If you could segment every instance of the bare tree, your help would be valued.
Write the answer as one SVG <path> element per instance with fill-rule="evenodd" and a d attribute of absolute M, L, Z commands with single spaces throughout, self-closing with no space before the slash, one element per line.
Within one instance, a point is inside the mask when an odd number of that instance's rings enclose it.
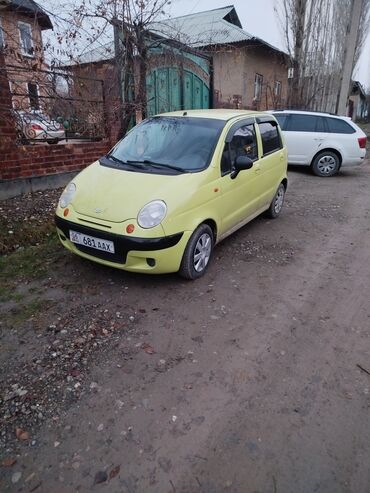
<path fill-rule="evenodd" d="M 279 16 L 286 46 L 292 61 L 293 76 L 291 80 L 288 101 L 290 107 L 331 111 L 335 110 L 340 87 L 340 83 L 345 53 L 346 36 L 351 16 L 352 0 L 276 0 L 275 10 Z M 359 31 L 355 62 L 359 59 L 369 27 L 369 18 L 370 0 L 363 0 L 363 14 Z"/>
<path fill-rule="evenodd" d="M 146 93 L 146 81 L 148 62 L 148 54 L 151 46 L 158 41 L 149 30 L 149 26 L 155 19 L 163 14 L 166 6 L 170 4 L 170 0 L 97 0 L 93 2 L 83 0 L 80 6 L 73 9 L 68 20 L 69 26 L 63 38 L 75 40 L 81 37 L 81 30 L 89 31 L 92 40 L 98 39 L 109 28 L 114 30 L 115 52 L 114 56 L 119 78 L 119 85 L 122 89 L 122 106 L 121 135 L 125 134 L 135 116 L 139 119 L 146 117 L 147 98 Z"/>

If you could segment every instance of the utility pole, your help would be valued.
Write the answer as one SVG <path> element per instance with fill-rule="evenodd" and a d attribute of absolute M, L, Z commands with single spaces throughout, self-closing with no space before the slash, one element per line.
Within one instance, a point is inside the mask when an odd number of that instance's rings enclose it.
<path fill-rule="evenodd" d="M 353 68 L 354 58 L 358 37 L 358 33 L 363 4 L 363 0 L 352 0 L 350 28 L 346 37 L 346 46 L 343 70 L 342 73 L 341 84 L 336 114 L 340 115 L 345 115 L 352 74 Z"/>

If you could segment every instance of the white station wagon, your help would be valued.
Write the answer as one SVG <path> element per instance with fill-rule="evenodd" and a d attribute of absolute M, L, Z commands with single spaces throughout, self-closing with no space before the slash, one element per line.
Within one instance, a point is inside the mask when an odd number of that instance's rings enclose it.
<path fill-rule="evenodd" d="M 288 151 L 288 163 L 294 165 L 301 165 L 310 166 L 314 174 L 323 177 L 334 176 L 342 166 L 350 166 L 362 164 L 365 158 L 367 136 L 350 118 L 323 113 L 303 111 L 284 110 L 271 112 L 278 121 L 283 132 Z"/>

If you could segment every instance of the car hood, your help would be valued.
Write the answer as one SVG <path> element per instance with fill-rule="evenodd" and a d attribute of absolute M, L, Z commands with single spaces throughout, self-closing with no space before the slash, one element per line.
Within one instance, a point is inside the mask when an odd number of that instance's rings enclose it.
<path fill-rule="evenodd" d="M 136 172 L 102 166 L 99 162 L 95 162 L 79 174 L 73 181 L 76 185 L 76 193 L 71 204 L 77 213 L 97 219 L 117 223 L 136 218 L 140 209 L 152 200 L 164 200 L 171 211 L 180 206 L 194 189 L 196 180 L 198 184 L 201 173 L 191 173 L 164 175 L 160 174 Z"/>

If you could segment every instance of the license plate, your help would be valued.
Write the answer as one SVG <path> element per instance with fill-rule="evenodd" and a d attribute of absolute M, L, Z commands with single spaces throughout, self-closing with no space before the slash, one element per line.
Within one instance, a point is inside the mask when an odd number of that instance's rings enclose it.
<path fill-rule="evenodd" d="M 70 240 L 74 243 L 106 252 L 114 254 L 115 253 L 114 244 L 112 241 L 105 240 L 70 230 Z"/>

